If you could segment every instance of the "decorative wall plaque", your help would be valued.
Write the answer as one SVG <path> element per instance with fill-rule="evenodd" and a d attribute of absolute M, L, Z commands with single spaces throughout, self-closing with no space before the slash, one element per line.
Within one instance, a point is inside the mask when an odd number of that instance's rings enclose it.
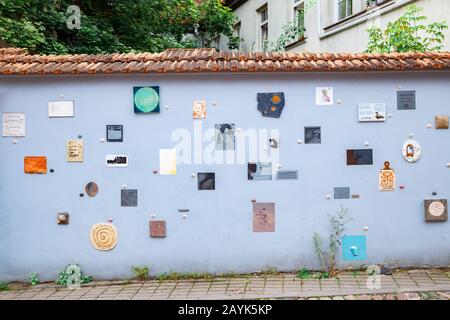
<path fill-rule="evenodd" d="M 415 110 L 416 108 L 416 92 L 414 91 L 398 91 L 397 94 L 397 109 L 400 110 Z"/>
<path fill-rule="evenodd" d="M 166 237 L 166 221 L 162 220 L 154 220 L 150 221 L 150 237 L 155 238 L 162 238 Z"/>
<path fill-rule="evenodd" d="M 193 118 L 196 119 L 205 119 L 206 117 L 206 101 L 204 100 L 200 100 L 198 101 L 194 101 L 193 104 Z"/>
<path fill-rule="evenodd" d="M 160 113 L 160 107 L 159 86 L 152 86 L 150 87 L 133 87 L 134 97 L 134 113 Z"/>
<path fill-rule="evenodd" d="M 27 174 L 46 174 L 47 172 L 47 158 L 44 156 L 28 156 L 24 157 L 24 172 Z"/>
<path fill-rule="evenodd" d="M 48 117 L 73 117 L 74 115 L 74 101 L 52 101 L 48 102 Z"/>
<path fill-rule="evenodd" d="M 355 261 L 366 260 L 367 258 L 366 240 L 366 236 L 342 236 L 342 245 L 343 261 Z"/>
<path fill-rule="evenodd" d="M 276 174 L 276 179 L 279 180 L 298 180 L 298 170 L 278 170 Z"/>
<path fill-rule="evenodd" d="M 436 129 L 448 129 L 449 127 L 449 116 L 447 115 L 436 115 L 435 118 L 435 125 Z"/>
<path fill-rule="evenodd" d="M 138 205 L 138 190 L 136 189 L 123 189 L 125 190 L 121 190 L 121 206 L 124 207 L 137 207 Z"/>
<path fill-rule="evenodd" d="M 320 144 L 321 142 L 321 127 L 305 127 L 304 130 L 304 140 L 305 144 Z"/>
<path fill-rule="evenodd" d="M 334 190 L 334 199 L 350 199 L 350 188 L 348 187 L 335 187 Z"/>
<path fill-rule="evenodd" d="M 258 93 L 257 96 L 258 105 L 257 108 L 261 113 L 265 117 L 279 118 L 283 109 L 285 104 L 285 100 L 284 93 L 280 92 L 276 93 Z"/>
<path fill-rule="evenodd" d="M 359 104 L 359 122 L 380 122 L 385 121 L 386 117 L 386 108 L 384 103 L 363 103 Z"/>
<path fill-rule="evenodd" d="M 69 162 L 83 162 L 84 145 L 82 140 L 69 140 L 67 141 L 66 150 L 66 161 Z"/>
<path fill-rule="evenodd" d="M 109 223 L 99 223 L 101 224 L 96 224 L 92 226 L 90 233 L 90 237 L 91 243 L 94 247 L 94 248 L 98 250 L 105 251 L 112 250 L 116 246 L 117 242 L 117 230 L 115 226 Z"/>
<path fill-rule="evenodd" d="M 395 172 L 394 170 L 390 168 L 390 164 L 387 160 L 384 164 L 384 168 L 380 170 L 379 171 L 379 190 L 382 191 L 394 191 L 396 186 L 396 179 Z"/>
<path fill-rule="evenodd" d="M 123 142 L 123 125 L 107 125 L 106 128 L 106 133 L 107 141 L 110 142 Z"/>
<path fill-rule="evenodd" d="M 110 167 L 124 167 L 128 166 L 128 156 L 126 155 L 106 155 L 106 165 Z"/>
<path fill-rule="evenodd" d="M 89 197 L 95 197 L 97 194 L 99 189 L 97 184 L 94 182 L 90 182 L 86 185 L 85 190 Z"/>
<path fill-rule="evenodd" d="M 253 203 L 253 232 L 275 232 L 275 203 Z"/>
<path fill-rule="evenodd" d="M 412 163 L 413 163 L 419 160 L 421 156 L 421 149 L 420 145 L 417 141 L 410 139 L 405 142 L 402 149 L 402 153 L 403 157 L 407 162 Z"/>
<path fill-rule="evenodd" d="M 69 213 L 57 213 L 57 224 L 60 225 L 67 225 L 69 224 L 69 220 L 70 216 Z"/>
<path fill-rule="evenodd" d="M 198 190 L 215 190 L 215 173 L 199 173 L 197 174 L 198 180 Z"/>
<path fill-rule="evenodd" d="M 268 162 L 267 163 L 263 162 L 258 162 L 254 163 L 248 163 L 248 180 L 272 180 L 272 163 Z"/>
<path fill-rule="evenodd" d="M 272 138 L 269 139 L 269 144 L 271 148 L 276 149 L 278 148 L 279 144 L 278 139 Z"/>
<path fill-rule="evenodd" d="M 159 152 L 159 159 L 160 163 L 159 174 L 164 175 L 176 175 L 177 168 L 176 164 L 177 156 L 176 149 L 160 149 Z"/>
<path fill-rule="evenodd" d="M 371 149 L 350 149 L 348 150 L 347 151 L 347 165 L 372 165 L 373 163 L 373 150 Z"/>
<path fill-rule="evenodd" d="M 2 116 L 3 127 L 2 128 L 2 136 L 7 137 L 24 137 L 25 135 L 25 114 L 23 113 L 3 113 Z"/>
<path fill-rule="evenodd" d="M 334 104 L 333 89 L 332 87 L 316 87 L 316 105 L 332 105 Z"/>
<path fill-rule="evenodd" d="M 425 220 L 430 222 L 435 221 L 447 221 L 448 219 L 447 199 L 429 199 L 425 200 L 424 199 L 425 219 Z"/>
<path fill-rule="evenodd" d="M 215 127 L 215 150 L 235 150 L 235 124 L 216 124 Z"/>

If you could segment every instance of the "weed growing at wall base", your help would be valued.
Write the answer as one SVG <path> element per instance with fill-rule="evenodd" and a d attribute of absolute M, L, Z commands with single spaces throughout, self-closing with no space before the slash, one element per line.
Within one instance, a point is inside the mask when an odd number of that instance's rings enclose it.
<path fill-rule="evenodd" d="M 147 266 L 132 266 L 131 269 L 132 269 L 133 277 L 134 279 L 139 280 L 147 280 L 149 277 L 150 268 Z"/>

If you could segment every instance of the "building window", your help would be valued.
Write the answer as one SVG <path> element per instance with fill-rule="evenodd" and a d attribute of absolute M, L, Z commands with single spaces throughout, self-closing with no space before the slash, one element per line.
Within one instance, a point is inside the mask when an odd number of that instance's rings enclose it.
<path fill-rule="evenodd" d="M 297 23 L 299 38 L 304 38 L 305 28 L 305 5 L 303 0 L 294 0 L 294 19 Z"/>
<path fill-rule="evenodd" d="M 269 25 L 268 20 L 269 19 L 268 12 L 268 8 L 267 4 L 257 10 L 259 14 L 260 20 L 260 33 L 259 37 L 260 41 L 260 49 L 262 50 L 264 47 L 268 39 L 268 29 Z"/>
<path fill-rule="evenodd" d="M 337 10 L 338 14 L 337 17 L 338 21 L 342 20 L 352 15 L 353 10 L 352 9 L 352 0 L 337 0 Z"/>
<path fill-rule="evenodd" d="M 233 27 L 233 37 L 239 39 L 239 45 L 238 49 L 241 50 L 241 22 L 237 22 Z"/>

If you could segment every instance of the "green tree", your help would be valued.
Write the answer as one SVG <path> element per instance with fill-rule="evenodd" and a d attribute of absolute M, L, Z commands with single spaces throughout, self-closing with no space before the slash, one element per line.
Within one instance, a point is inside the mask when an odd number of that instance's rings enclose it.
<path fill-rule="evenodd" d="M 443 31 L 448 28 L 446 22 L 435 22 L 425 25 L 424 22 L 429 19 L 420 13 L 424 10 L 414 5 L 409 5 L 404 13 L 398 20 L 388 23 L 387 28 L 383 31 L 378 27 L 375 26 L 368 29 L 369 39 L 368 47 L 366 51 L 370 53 L 408 52 L 415 51 L 419 52 L 438 51 L 443 48 L 442 44 L 445 37 Z"/>
<path fill-rule="evenodd" d="M 184 48 L 189 47 L 210 46 L 222 35 L 228 36 L 233 45 L 232 29 L 236 18 L 229 8 L 225 7 L 220 0 L 205 0 L 201 1 L 191 0 L 32 0 L 0 0 L 0 40 L 14 46 L 26 48 L 33 52 L 49 54 L 76 53 L 100 53 L 142 51 L 153 52 L 159 52 L 172 47 Z M 69 29 L 66 24 L 72 13 L 67 10 L 70 5 L 77 5 L 81 10 L 81 23 L 79 29 Z"/>

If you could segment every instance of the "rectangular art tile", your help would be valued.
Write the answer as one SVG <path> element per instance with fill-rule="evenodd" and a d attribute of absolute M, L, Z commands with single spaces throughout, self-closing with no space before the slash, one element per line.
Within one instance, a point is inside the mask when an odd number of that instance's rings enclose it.
<path fill-rule="evenodd" d="M 379 190 L 382 191 L 394 191 L 395 189 L 396 184 L 396 180 L 395 171 L 394 170 L 390 168 L 390 164 L 387 160 L 384 164 L 384 168 L 379 170 Z"/>
<path fill-rule="evenodd" d="M 447 200 L 445 199 L 426 199 L 428 200 L 424 200 L 425 220 L 428 222 L 439 222 L 447 221 L 448 219 L 448 213 Z"/>
<path fill-rule="evenodd" d="M 344 261 L 359 261 L 366 260 L 367 258 L 366 240 L 366 236 L 342 236 L 342 252 Z"/>
<path fill-rule="evenodd" d="M 385 121 L 386 117 L 386 108 L 384 103 L 362 103 L 358 105 L 359 122 L 381 122 Z"/>
<path fill-rule="evenodd" d="M 52 101 L 48 102 L 48 117 L 73 117 L 74 115 L 74 101 Z"/>
<path fill-rule="evenodd" d="M 2 116 L 2 121 L 3 125 L 2 130 L 2 136 L 7 137 L 24 137 L 25 135 L 25 114 L 23 113 L 3 113 Z"/>
<path fill-rule="evenodd" d="M 107 125 L 106 128 L 106 133 L 107 141 L 110 142 L 123 142 L 123 125 Z"/>
<path fill-rule="evenodd" d="M 333 88 L 331 87 L 316 87 L 316 105 L 320 106 L 327 105 L 334 105 Z"/>
<path fill-rule="evenodd" d="M 447 115 L 436 115 L 435 118 L 435 128 L 438 129 L 449 129 L 449 116 Z"/>
<path fill-rule="evenodd" d="M 122 189 L 121 192 L 121 207 L 137 207 L 138 205 L 138 190 L 136 189 Z"/>
<path fill-rule="evenodd" d="M 268 162 L 261 162 L 251 163 L 252 162 L 248 163 L 248 180 L 272 180 L 272 163 Z"/>
<path fill-rule="evenodd" d="M 350 149 L 346 151 L 347 157 L 347 165 L 373 165 L 373 150 L 371 149 Z"/>
<path fill-rule="evenodd" d="M 275 203 L 253 203 L 253 232 L 275 232 Z"/>
<path fill-rule="evenodd" d="M 159 174 L 164 175 L 176 175 L 177 170 L 176 163 L 177 158 L 176 149 L 160 149 L 159 152 L 160 167 Z"/>
<path fill-rule="evenodd" d="M 84 145 L 82 140 L 69 140 L 67 141 L 66 150 L 66 161 L 69 162 L 83 162 Z"/>
<path fill-rule="evenodd" d="M 321 127 L 305 127 L 304 130 L 304 136 L 305 144 L 320 144 L 321 142 Z"/>
<path fill-rule="evenodd" d="M 155 238 L 165 238 L 166 236 L 166 221 L 162 220 L 154 220 L 150 221 L 150 237 Z"/>
<path fill-rule="evenodd" d="M 24 157 L 24 170 L 25 174 L 46 174 L 47 172 L 47 158 L 44 156 L 28 156 Z"/>
<path fill-rule="evenodd" d="M 205 119 L 206 117 L 206 101 L 204 100 L 193 101 L 193 118 L 196 119 Z"/>
<path fill-rule="evenodd" d="M 126 155 L 106 155 L 106 165 L 110 167 L 127 167 L 128 165 L 128 156 Z"/>
<path fill-rule="evenodd" d="M 257 108 L 261 113 L 263 117 L 279 118 L 285 105 L 285 100 L 284 93 L 280 92 L 275 93 L 257 93 L 257 101 L 258 103 Z"/>
<path fill-rule="evenodd" d="M 146 86 L 144 87 L 133 87 L 134 108 L 134 112 L 139 114 L 142 113 L 160 113 L 160 101 L 159 86 Z"/>
<path fill-rule="evenodd" d="M 298 180 L 298 170 L 278 170 L 276 174 L 276 179 L 279 180 Z"/>
<path fill-rule="evenodd" d="M 400 110 L 415 110 L 416 108 L 416 92 L 414 91 L 397 91 L 397 109 Z"/>
<path fill-rule="evenodd" d="M 350 188 L 348 187 L 335 187 L 334 190 L 334 199 L 350 199 Z"/>
<path fill-rule="evenodd" d="M 215 127 L 215 150 L 235 150 L 235 124 L 216 124 Z"/>
<path fill-rule="evenodd" d="M 198 180 L 198 190 L 215 190 L 215 173 L 199 173 L 197 174 Z"/>

